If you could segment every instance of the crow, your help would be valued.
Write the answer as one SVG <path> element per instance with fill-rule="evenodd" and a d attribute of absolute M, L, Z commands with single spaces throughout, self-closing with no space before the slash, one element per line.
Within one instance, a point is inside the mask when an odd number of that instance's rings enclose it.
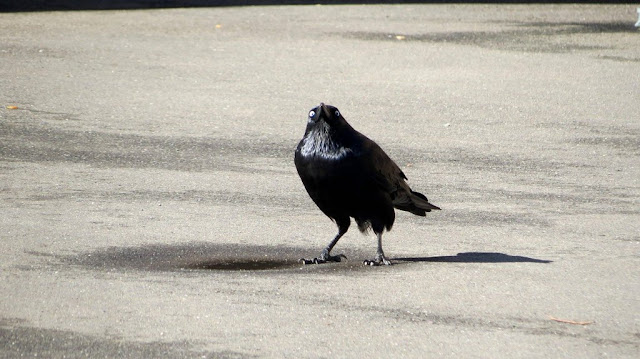
<path fill-rule="evenodd" d="M 322 103 L 309 112 L 305 133 L 296 149 L 294 160 L 297 171 L 308 194 L 323 213 L 336 223 L 339 232 L 317 258 L 300 260 L 305 264 L 333 262 L 340 262 L 344 255 L 331 255 L 331 251 L 338 241 L 347 231 L 353 217 L 362 233 L 366 233 L 370 228 L 377 236 L 378 244 L 376 256 L 371 260 L 364 260 L 365 265 L 391 265 L 382 248 L 382 234 L 384 230 L 390 231 L 395 221 L 395 208 L 421 216 L 430 211 L 441 209 L 428 201 L 427 197 L 420 193 L 412 191 L 406 182 L 407 178 L 400 168 L 376 143 L 350 126 L 337 108 Z"/>

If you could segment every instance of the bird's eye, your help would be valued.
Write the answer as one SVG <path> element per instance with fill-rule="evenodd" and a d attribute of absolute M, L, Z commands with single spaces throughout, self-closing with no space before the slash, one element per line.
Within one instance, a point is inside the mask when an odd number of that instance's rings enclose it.
<path fill-rule="evenodd" d="M 315 114 L 315 111 L 311 110 L 309 113 L 309 117 L 311 118 L 315 116 L 316 112 Z"/>
<path fill-rule="evenodd" d="M 340 113 L 337 109 L 335 112 L 335 116 L 338 117 L 340 116 Z"/>

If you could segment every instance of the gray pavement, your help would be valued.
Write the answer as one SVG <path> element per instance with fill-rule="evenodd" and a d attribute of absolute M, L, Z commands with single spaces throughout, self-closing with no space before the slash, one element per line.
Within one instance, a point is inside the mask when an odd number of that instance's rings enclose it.
<path fill-rule="evenodd" d="M 638 358 L 640 347 L 640 33 L 632 27 L 637 17 L 635 6 L 520 5 L 508 6 L 430 5 L 253 7 L 89 12 L 0 13 L 0 357 L 293 357 Z M 393 230 L 384 236 L 385 251 L 396 263 L 389 267 L 364 267 L 359 263 L 375 253 L 375 238 L 352 229 L 335 248 L 350 260 L 336 265 L 301 266 L 296 259 L 316 255 L 335 233 L 335 227 L 310 201 L 293 167 L 293 150 L 304 130 L 307 111 L 322 101 L 337 106 L 354 127 L 378 142 L 404 170 L 412 186 L 444 210 L 422 218 L 399 212 Z"/>

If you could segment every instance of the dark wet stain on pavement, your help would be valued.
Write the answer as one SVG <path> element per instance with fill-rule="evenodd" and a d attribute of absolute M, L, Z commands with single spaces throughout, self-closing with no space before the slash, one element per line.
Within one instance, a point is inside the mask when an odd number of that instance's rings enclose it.
<path fill-rule="evenodd" d="M 563 38 L 559 40 L 559 36 L 569 36 L 579 34 L 617 33 L 632 33 L 637 32 L 633 24 L 620 22 L 585 23 L 575 22 L 562 23 L 548 22 L 537 22 L 533 23 L 514 24 L 509 28 L 498 31 L 470 31 L 448 32 L 435 32 L 419 34 L 404 34 L 373 32 L 354 32 L 337 34 L 344 37 L 362 40 L 387 41 L 407 41 L 471 45 L 499 50 L 551 53 L 561 53 L 586 50 L 608 49 L 612 46 L 592 43 L 588 44 L 576 43 Z"/>
<path fill-rule="evenodd" d="M 220 244 L 204 242 L 197 242 L 184 244 L 153 244 L 131 247 L 109 247 L 75 255 L 64 256 L 60 257 L 64 263 L 99 270 L 186 271 L 208 270 L 221 271 L 257 271 L 290 269 L 303 267 L 298 258 L 304 253 L 304 249 L 292 247 L 233 244 Z"/>
<path fill-rule="evenodd" d="M 28 357 L 67 358 L 114 357 L 138 358 L 171 357 L 226 358 L 244 358 L 248 356 L 237 352 L 227 351 L 216 352 L 197 350 L 194 345 L 201 343 L 184 341 L 164 342 L 136 342 L 117 337 L 113 337 L 90 335 L 72 331 L 33 327 L 15 320 L 4 318 L 0 320 L 0 342 L 2 342 L 2 356 L 7 358 Z"/>
<path fill-rule="evenodd" d="M 243 172 L 256 170 L 243 167 L 239 158 L 289 158 L 295 146 L 293 142 L 277 141 L 255 138 L 247 139 L 199 137 L 161 136 L 143 136 L 139 135 L 62 129 L 42 123 L 33 123 L 0 121 L 0 159 L 33 162 L 60 162 L 83 163 L 101 167 L 116 168 L 152 168 L 187 171 L 230 170 Z"/>

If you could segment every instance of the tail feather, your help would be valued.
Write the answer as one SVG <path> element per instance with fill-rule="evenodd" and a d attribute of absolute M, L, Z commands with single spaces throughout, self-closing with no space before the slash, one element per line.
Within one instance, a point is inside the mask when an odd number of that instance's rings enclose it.
<path fill-rule="evenodd" d="M 430 203 L 425 195 L 422 194 L 417 192 L 411 191 L 413 203 L 420 208 L 427 210 L 440 210 L 440 208 Z"/>
<path fill-rule="evenodd" d="M 406 192 L 394 199 L 393 202 L 394 207 L 400 210 L 407 211 L 416 215 L 421 216 L 425 216 L 426 212 L 430 212 L 432 210 L 440 210 L 440 208 L 432 204 L 428 201 L 427 197 L 422 194 L 418 192 L 411 191 L 410 194 Z"/>

